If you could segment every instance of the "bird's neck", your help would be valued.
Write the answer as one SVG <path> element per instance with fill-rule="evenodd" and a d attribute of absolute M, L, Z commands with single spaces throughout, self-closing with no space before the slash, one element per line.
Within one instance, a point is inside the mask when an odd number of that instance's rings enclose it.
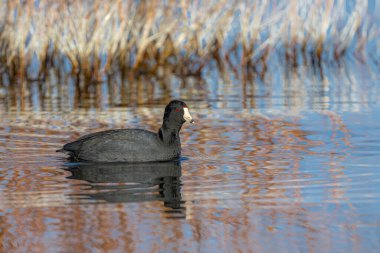
<path fill-rule="evenodd" d="M 169 144 L 179 141 L 179 132 L 181 128 L 182 124 L 171 124 L 163 123 L 161 128 L 160 128 L 158 133 L 160 138 L 164 143 Z"/>

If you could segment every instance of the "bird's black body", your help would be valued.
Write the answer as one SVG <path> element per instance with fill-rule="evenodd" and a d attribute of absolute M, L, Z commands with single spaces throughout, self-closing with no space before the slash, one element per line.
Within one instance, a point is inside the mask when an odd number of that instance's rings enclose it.
<path fill-rule="evenodd" d="M 156 133 L 141 129 L 120 129 L 103 131 L 86 135 L 73 142 L 66 144 L 60 151 L 69 154 L 73 159 L 78 160 L 102 162 L 142 162 L 167 161 L 179 158 L 181 154 L 181 145 L 179 133 L 183 123 L 187 121 L 193 122 L 185 103 L 181 101 L 173 100 L 166 106 L 162 125 L 158 132 Z"/>

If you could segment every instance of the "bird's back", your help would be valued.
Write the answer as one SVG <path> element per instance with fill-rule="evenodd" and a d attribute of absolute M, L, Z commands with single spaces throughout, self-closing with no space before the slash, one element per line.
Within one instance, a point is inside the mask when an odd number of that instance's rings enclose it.
<path fill-rule="evenodd" d="M 118 129 L 116 130 L 109 130 L 86 135 L 73 142 L 66 144 L 63 148 L 63 150 L 69 152 L 71 156 L 78 160 L 83 160 L 107 162 L 136 162 L 159 161 L 165 161 L 173 159 L 180 156 L 180 142 L 167 145 L 162 142 L 157 134 L 146 130 L 138 129 Z"/>

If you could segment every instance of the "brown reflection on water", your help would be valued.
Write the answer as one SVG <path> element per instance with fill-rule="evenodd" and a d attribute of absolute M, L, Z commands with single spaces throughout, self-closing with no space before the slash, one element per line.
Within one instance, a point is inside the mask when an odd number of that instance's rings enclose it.
<path fill-rule="evenodd" d="M 185 77 L 163 76 L 163 77 L 122 75 L 122 77 L 116 76 L 114 77 L 110 76 L 105 82 L 93 82 L 87 83 L 81 80 L 70 77 L 61 80 L 56 78 L 48 79 L 44 81 L 24 81 L 16 82 L 11 85 L 4 85 L 0 79 L 0 109 L 5 110 L 9 110 L 16 109 L 22 111 L 36 110 L 51 111 L 58 111 L 82 108 L 88 109 L 93 108 L 117 107 L 152 106 L 162 105 L 168 103 L 173 96 L 185 99 L 191 98 L 195 100 L 204 98 L 206 93 L 204 87 L 202 86 L 203 80 L 197 77 Z M 179 90 L 179 92 L 173 94 L 173 90 Z"/>
<path fill-rule="evenodd" d="M 360 182 L 346 174 L 345 164 L 352 145 L 350 130 L 342 118 L 330 112 L 317 113 L 319 128 L 314 128 L 306 123 L 304 115 L 262 115 L 250 110 L 242 110 L 201 108 L 204 104 L 194 105 L 192 112 L 198 123 L 194 126 L 185 125 L 182 130 L 183 154 L 181 184 L 181 217 L 162 199 L 148 198 L 163 190 L 155 184 L 148 187 L 141 187 L 145 201 L 130 201 L 130 195 L 120 199 L 121 193 L 131 193 L 124 189 L 135 185 L 124 181 L 122 173 L 116 174 L 117 180 L 95 180 L 88 177 L 73 177 L 72 172 L 63 169 L 66 161 L 63 155 L 54 152 L 60 145 L 85 133 L 112 128 L 129 127 L 143 127 L 156 131 L 161 121 L 163 107 L 153 108 L 90 110 L 79 109 L 69 112 L 55 112 L 7 111 L 2 114 L 0 129 L 0 252 L 47 252 L 56 250 L 64 252 L 191 252 L 344 252 L 353 248 L 363 252 L 377 243 L 362 244 L 367 235 L 360 228 L 370 226 L 356 201 L 364 196 L 353 197 L 348 194 Z M 105 192 L 113 194 L 114 201 L 103 197 Z M 378 229 L 379 221 L 375 219 L 372 229 Z"/>
<path fill-rule="evenodd" d="M 340 65 L 306 66 L 279 65 L 274 63 L 266 75 L 262 76 L 254 71 L 248 74 L 243 69 L 241 72 L 209 70 L 201 75 L 173 75 L 170 70 L 163 69 L 160 75 L 124 73 L 116 74 L 95 82 L 73 76 L 50 75 L 43 81 L 34 81 L 18 80 L 11 84 L 0 79 L 0 110 L 39 111 L 64 111 L 83 108 L 88 109 L 104 109 L 116 107 L 136 107 L 141 106 L 150 107 L 161 106 L 165 104 L 172 98 L 180 98 L 199 104 L 203 107 L 222 108 L 286 108 L 293 111 L 299 111 L 306 108 L 322 110 L 338 109 L 343 110 L 358 110 L 378 101 L 380 92 L 376 84 L 378 74 L 370 68 L 348 62 Z"/>

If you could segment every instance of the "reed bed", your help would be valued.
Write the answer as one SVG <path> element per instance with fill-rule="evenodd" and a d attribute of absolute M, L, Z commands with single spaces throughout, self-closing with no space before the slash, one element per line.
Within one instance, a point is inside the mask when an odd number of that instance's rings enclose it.
<path fill-rule="evenodd" d="M 272 59 L 279 59 L 296 66 L 309 63 L 316 64 L 333 61 L 338 62 L 346 59 L 348 55 L 353 55 L 363 61 L 373 60 L 378 63 L 379 51 L 379 17 L 375 15 L 380 9 L 376 1 L 354 0 L 294 0 L 290 1 L 272 0 L 242 1 L 228 0 L 196 1 L 174 0 L 161 1 L 153 0 L 148 1 L 118 0 L 113 1 L 31 0 L 18 1 L 10 0 L 1 0 L 0 11 L 0 72 L 4 83 L 12 83 L 19 79 L 24 80 L 43 80 L 52 73 L 59 77 L 70 75 L 87 83 L 100 82 L 117 74 L 123 79 L 144 75 L 150 75 L 158 77 L 173 74 L 180 76 L 198 76 L 211 66 L 223 71 L 228 69 L 236 72 L 265 73 Z"/>

